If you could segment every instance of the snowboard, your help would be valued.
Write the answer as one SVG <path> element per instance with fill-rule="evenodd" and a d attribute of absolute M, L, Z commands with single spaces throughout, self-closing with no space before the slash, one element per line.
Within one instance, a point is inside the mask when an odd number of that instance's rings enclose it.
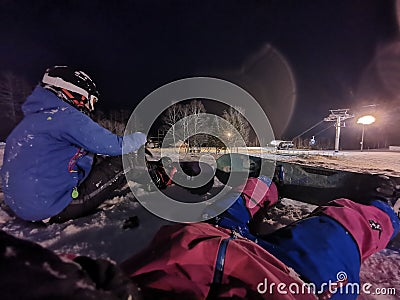
<path fill-rule="evenodd" d="M 223 183 L 233 186 L 239 182 L 243 176 L 256 177 L 261 175 L 265 175 L 271 178 L 275 176 L 275 181 L 278 185 L 279 193 L 282 198 L 287 198 L 316 205 L 323 205 L 332 200 L 340 198 L 347 198 L 360 203 L 364 203 L 368 200 L 364 191 L 366 186 L 371 185 L 373 173 L 361 173 L 331 169 L 323 167 L 303 165 L 298 163 L 276 161 L 244 154 L 232 153 L 223 155 L 217 159 L 217 164 L 216 177 Z M 392 178 L 398 182 L 400 178 Z"/>

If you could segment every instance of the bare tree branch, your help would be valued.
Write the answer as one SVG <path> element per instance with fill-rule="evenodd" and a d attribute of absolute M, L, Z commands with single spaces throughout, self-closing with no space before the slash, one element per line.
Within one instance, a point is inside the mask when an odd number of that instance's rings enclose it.
<path fill-rule="evenodd" d="M 246 144 L 246 146 L 249 142 L 250 130 L 250 126 L 248 122 L 244 116 L 244 108 L 236 106 L 234 107 L 229 107 L 229 109 L 224 111 L 222 117 L 236 129 L 239 133 L 241 137 Z M 233 140 L 235 141 L 231 141 L 232 145 L 236 145 L 239 141 Z M 229 135 L 229 132 L 225 133 Z M 224 129 L 227 130 L 229 129 Z M 233 134 L 232 137 L 234 136 Z"/>

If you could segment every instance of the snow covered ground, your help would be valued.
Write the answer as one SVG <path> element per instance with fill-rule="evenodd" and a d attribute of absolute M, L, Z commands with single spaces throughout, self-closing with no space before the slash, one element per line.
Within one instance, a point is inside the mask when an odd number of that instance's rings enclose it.
<path fill-rule="evenodd" d="M 283 151 L 278 159 L 288 161 L 311 165 L 315 165 L 330 168 L 356 172 L 381 173 L 391 176 L 400 177 L 400 152 L 390 151 L 342 151 L 338 152 L 330 151 L 308 151 L 293 150 L 289 151 Z"/>
<path fill-rule="evenodd" d="M 92 215 L 76 220 L 72 220 L 62 224 L 54 224 L 46 226 L 36 223 L 28 223 L 10 216 L 5 209 L 0 209 L 0 225 L 1 229 L 15 236 L 36 242 L 58 253 L 69 253 L 99 257 L 107 257 L 119 262 L 146 247 L 159 228 L 169 222 L 155 216 L 142 207 L 130 193 L 123 197 L 116 197 L 106 202 L 103 209 Z M 369 292 L 393 292 L 387 288 L 396 288 L 396 295 L 372 295 L 362 294 L 358 299 L 399 299 L 400 291 L 400 251 L 387 249 L 375 254 L 363 263 L 361 270 L 362 283 L 371 285 Z M 316 207 L 312 205 L 303 203 L 288 199 L 283 199 L 282 203 L 272 209 L 262 228 L 264 232 L 271 231 L 297 220 L 306 215 Z M 343 155 L 343 161 L 350 160 L 362 170 L 367 169 L 371 166 L 363 167 L 372 161 L 389 160 L 378 155 L 366 159 L 365 154 L 360 155 L 350 152 Z M 321 162 L 332 159 L 319 154 L 312 159 L 303 154 L 296 157 L 287 153 L 284 159 L 306 160 L 310 163 L 317 164 L 318 159 L 322 158 Z M 396 160 L 389 164 L 387 169 L 400 174 L 399 159 L 400 153 L 390 153 L 390 158 Z M 134 216 L 138 216 L 140 224 L 136 227 L 123 229 L 124 222 Z M 0 157 L 4 153 L 0 146 Z M 342 160 L 335 158 L 334 164 Z M 0 203 L 3 197 L 0 192 Z M 343 164 L 349 166 L 349 161 Z"/>

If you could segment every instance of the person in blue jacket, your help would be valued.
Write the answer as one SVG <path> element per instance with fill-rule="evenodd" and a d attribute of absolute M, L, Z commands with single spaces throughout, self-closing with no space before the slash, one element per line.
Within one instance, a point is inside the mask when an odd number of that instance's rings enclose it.
<path fill-rule="evenodd" d="M 46 70 L 42 80 L 22 106 L 24 117 L 7 138 L 2 169 L 2 185 L 5 197 L 4 201 L 19 218 L 30 221 L 39 221 L 62 222 L 82 216 L 92 212 L 109 197 L 111 191 L 125 183 L 125 179 L 121 158 L 123 146 L 125 152 L 134 152 L 146 143 L 146 136 L 139 132 L 123 137 L 115 135 L 92 120 L 88 115 L 93 110 L 99 96 L 98 89 L 90 77 L 83 72 L 67 66 L 56 66 Z M 108 155 L 99 164 L 94 164 L 95 154 Z"/>

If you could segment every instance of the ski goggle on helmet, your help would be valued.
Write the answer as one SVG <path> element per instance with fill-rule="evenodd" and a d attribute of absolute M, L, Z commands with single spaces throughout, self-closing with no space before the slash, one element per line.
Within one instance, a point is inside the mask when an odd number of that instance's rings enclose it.
<path fill-rule="evenodd" d="M 43 76 L 42 83 L 44 87 L 54 91 L 65 101 L 85 113 L 94 111 L 94 106 L 98 101 L 99 93 L 95 84 L 91 78 L 85 73 L 67 66 L 53 66 L 55 67 L 48 68 Z"/>

